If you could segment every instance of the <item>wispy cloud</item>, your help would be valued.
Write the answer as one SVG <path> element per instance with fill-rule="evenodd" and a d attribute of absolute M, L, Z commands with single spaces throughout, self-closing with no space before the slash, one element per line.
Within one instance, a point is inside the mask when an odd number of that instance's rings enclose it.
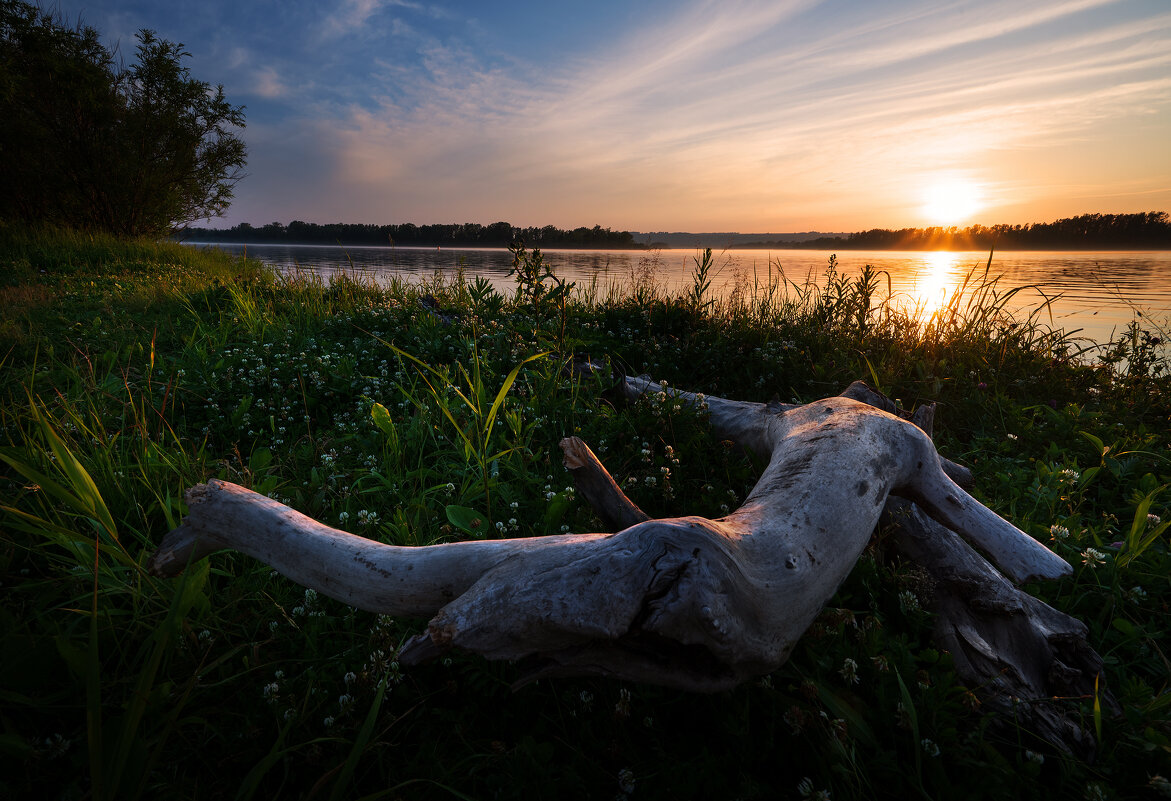
<path fill-rule="evenodd" d="M 283 97 L 289 95 L 289 87 L 284 84 L 276 70 L 271 67 L 265 67 L 256 72 L 254 78 L 254 91 L 261 96 L 269 99 Z"/>
<path fill-rule="evenodd" d="M 441 35 L 400 20 L 403 52 L 369 59 L 363 93 L 315 99 L 304 113 L 338 186 L 338 219 L 364 212 L 369 219 L 503 216 L 527 223 L 580 223 L 586 207 L 608 215 L 602 223 L 643 227 L 778 227 L 827 225 L 826 217 L 866 219 L 873 224 L 907 224 L 918 199 L 910 186 L 944 170 L 986 184 L 990 199 L 1040 195 L 1052 183 L 1019 155 L 1037 149 L 1091 147 L 1101 127 L 1146 114 L 1165 121 L 1171 102 L 1171 13 L 1127 17 L 1112 0 L 1068 2 L 908 3 L 891 12 L 886 4 L 853 4 L 851 17 L 834 17 L 832 4 L 793 0 L 786 2 L 697 2 L 593 50 L 569 53 L 555 66 L 496 57 L 457 35 Z M 365 24 L 389 2 L 351 0 L 333 14 L 339 30 Z M 404 11 L 425 15 L 429 10 L 396 2 Z M 274 73 L 270 96 L 284 88 Z"/>

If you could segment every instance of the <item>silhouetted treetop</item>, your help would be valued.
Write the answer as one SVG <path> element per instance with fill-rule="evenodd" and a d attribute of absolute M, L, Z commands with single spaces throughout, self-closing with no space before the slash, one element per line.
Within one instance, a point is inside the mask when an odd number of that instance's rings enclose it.
<path fill-rule="evenodd" d="M 970 250 L 1009 249 L 1171 249 L 1171 221 L 1167 212 L 1153 212 L 1125 214 L 1088 214 L 1047 223 L 989 226 L 910 228 L 896 230 L 874 229 L 850 234 L 845 237 L 823 237 L 801 241 L 754 242 L 744 247 L 843 249 Z"/>
<path fill-rule="evenodd" d="M 485 225 L 475 223 L 415 225 L 411 223 L 380 225 L 344 223 L 318 224 L 295 220 L 285 225 L 275 221 L 259 228 L 245 222 L 224 230 L 188 227 L 183 238 L 190 240 L 222 242 L 303 244 L 323 243 L 349 245 L 390 245 L 440 247 L 506 247 L 514 241 L 521 240 L 530 247 L 545 248 L 635 249 L 645 247 L 636 243 L 631 232 L 616 231 L 596 225 L 592 228 L 580 227 L 567 231 L 553 226 L 518 228 L 504 221 Z"/>

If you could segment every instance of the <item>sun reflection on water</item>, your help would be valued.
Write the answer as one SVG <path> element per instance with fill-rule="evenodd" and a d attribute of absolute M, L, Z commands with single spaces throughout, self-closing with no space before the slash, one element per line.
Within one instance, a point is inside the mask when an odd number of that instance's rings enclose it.
<path fill-rule="evenodd" d="M 927 321 L 941 309 L 963 285 L 964 272 L 959 269 L 961 254 L 947 251 L 935 251 L 922 253 L 922 263 L 915 276 L 914 283 L 909 291 L 911 309 L 919 320 Z"/>

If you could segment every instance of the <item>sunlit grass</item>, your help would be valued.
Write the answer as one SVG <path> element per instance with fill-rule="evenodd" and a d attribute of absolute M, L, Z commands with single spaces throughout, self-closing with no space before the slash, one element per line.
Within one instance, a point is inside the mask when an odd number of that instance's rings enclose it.
<path fill-rule="evenodd" d="M 675 298 L 658 289 L 650 262 L 629 288 L 577 287 L 563 298 L 507 291 L 459 276 L 377 286 L 358 277 L 285 276 L 208 251 L 63 233 L 0 230 L 2 288 L 21 310 L 6 320 L 0 349 L 0 741 L 0 795 L 15 797 L 615 797 L 799 797 L 827 789 L 835 799 L 884 795 L 1067 797 L 1140 795 L 1166 768 L 1171 731 L 1166 668 L 1169 450 L 1167 364 L 1138 327 L 1093 362 L 1039 310 L 1016 318 L 991 276 L 971 275 L 966 290 L 919 317 L 890 301 L 885 276 L 871 270 L 851 279 L 830 268 L 818 287 L 769 272 L 717 297 L 703 282 L 718 265 L 697 259 L 697 284 Z M 405 673 L 395 651 L 421 624 L 360 613 L 306 591 L 245 556 L 219 553 L 173 581 L 154 580 L 142 568 L 155 543 L 183 516 L 183 489 L 213 476 L 241 483 L 334 526 L 388 542 L 417 545 L 481 536 L 531 536 L 596 529 L 597 521 L 573 491 L 555 443 L 570 432 L 584 436 L 635 501 L 652 514 L 721 515 L 740 503 L 760 466 L 714 440 L 696 413 L 653 399 L 617 409 L 596 382 L 564 368 L 573 355 L 604 359 L 689 389 L 749 400 L 812 401 L 863 377 L 908 406 L 938 402 L 937 435 L 943 453 L 972 465 L 983 500 L 1076 565 L 1075 579 L 1036 588 L 1052 604 L 1086 621 L 1126 715 L 1101 721 L 1103 743 L 1093 766 L 1054 752 L 1009 721 L 986 718 L 931 639 L 930 582 L 875 543 L 782 670 L 733 692 L 707 698 L 601 680 L 540 682 L 513 695 L 518 668 L 460 656 Z M 1093 698 L 1069 700 L 1093 728 Z"/>

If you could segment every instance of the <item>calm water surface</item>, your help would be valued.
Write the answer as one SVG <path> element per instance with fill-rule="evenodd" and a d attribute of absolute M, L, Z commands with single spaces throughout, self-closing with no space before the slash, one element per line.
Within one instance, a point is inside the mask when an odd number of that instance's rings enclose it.
<path fill-rule="evenodd" d="M 1009 306 L 1020 319 L 1050 299 L 1050 308 L 1040 311 L 1040 321 L 1096 342 L 1107 342 L 1141 314 L 1145 325 L 1167 331 L 1171 322 L 1171 252 L 1066 252 L 1008 251 L 994 255 L 990 272 L 1002 292 L 1021 287 Z M 470 279 L 481 274 L 501 289 L 511 289 L 511 257 L 507 250 L 214 244 L 190 243 L 248 255 L 288 271 L 298 270 L 327 276 L 340 271 L 360 273 L 380 282 L 396 277 L 413 280 L 462 269 Z M 966 276 L 983 276 L 987 252 L 845 251 L 837 256 L 838 272 L 854 277 L 867 264 L 887 273 L 896 304 L 929 314 L 964 283 Z M 669 292 L 678 293 L 689 287 L 697 251 L 676 249 L 656 252 L 557 250 L 545 251 L 546 259 L 562 277 L 585 286 L 596 280 L 601 292 L 630 285 L 635 275 L 652 269 L 657 284 Z M 717 253 L 713 290 L 727 294 L 738 285 L 749 289 L 782 275 L 787 282 L 824 284 L 829 252 L 817 250 L 728 250 Z"/>

